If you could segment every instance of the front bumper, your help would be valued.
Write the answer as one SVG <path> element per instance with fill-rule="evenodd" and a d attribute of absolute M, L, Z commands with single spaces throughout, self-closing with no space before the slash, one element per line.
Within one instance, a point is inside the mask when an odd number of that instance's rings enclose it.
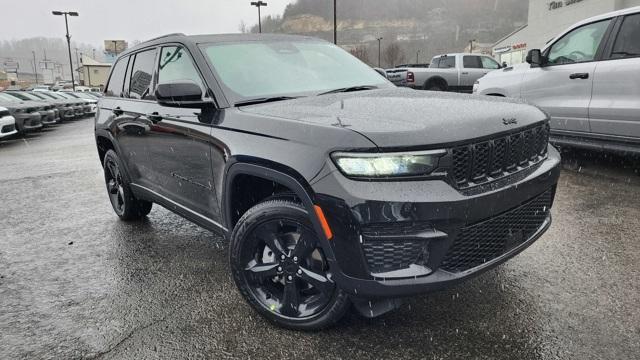
<path fill-rule="evenodd" d="M 8 137 L 13 135 L 17 133 L 16 123 L 14 117 L 12 116 L 6 116 L 1 118 L 0 119 L 0 139 Z"/>
<path fill-rule="evenodd" d="M 14 115 L 16 123 L 17 128 L 19 133 L 24 133 L 36 131 L 40 130 L 43 126 L 41 122 L 41 115 L 36 112 L 31 113 L 22 113 Z"/>
<path fill-rule="evenodd" d="M 43 125 L 47 126 L 51 125 L 56 124 L 56 120 L 55 113 L 53 110 L 45 110 L 39 112 L 40 116 L 40 120 Z"/>
<path fill-rule="evenodd" d="M 334 236 L 325 248 L 334 280 L 344 290 L 354 296 L 368 298 L 400 297 L 435 290 L 452 285 L 482 272 L 507 260 L 526 248 L 542 235 L 552 222 L 550 212 L 560 171 L 560 155 L 550 146 L 547 158 L 524 176 L 514 177 L 511 183 L 498 188 L 475 194 L 457 190 L 444 180 L 377 182 L 353 181 L 334 171 L 312 185 L 316 195 L 316 203 L 323 209 Z"/>
<path fill-rule="evenodd" d="M 85 115 L 85 111 L 83 106 L 73 106 L 75 116 L 77 117 L 81 117 Z"/>
<path fill-rule="evenodd" d="M 73 107 L 64 106 L 59 108 L 59 115 L 61 120 L 68 120 L 73 119 L 75 115 L 75 111 L 73 108 Z"/>

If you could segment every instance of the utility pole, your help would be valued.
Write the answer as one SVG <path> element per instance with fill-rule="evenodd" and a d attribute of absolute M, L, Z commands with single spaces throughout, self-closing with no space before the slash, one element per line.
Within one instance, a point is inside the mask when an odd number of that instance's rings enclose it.
<path fill-rule="evenodd" d="M 334 0 L 333 8 L 334 12 L 334 44 L 337 45 L 337 0 Z"/>
<path fill-rule="evenodd" d="M 38 78 L 37 65 L 35 51 L 32 51 L 34 68 L 35 78 L 36 86 L 38 83 Z"/>
<path fill-rule="evenodd" d="M 252 2 L 251 3 L 252 6 L 256 6 L 258 9 L 259 28 L 259 33 L 262 33 L 261 24 L 261 12 L 260 8 L 263 6 L 267 7 L 267 3 L 262 1 L 260 1 L 254 2 L 256 1 Z"/>
<path fill-rule="evenodd" d="M 376 39 L 378 42 L 378 67 L 381 67 L 381 40 L 383 40 L 383 37 L 380 37 Z"/>
<path fill-rule="evenodd" d="M 469 53 L 473 53 L 473 43 L 478 40 L 472 39 L 474 40 L 470 40 L 469 43 Z"/>
<path fill-rule="evenodd" d="M 69 30 L 67 16 L 75 16 L 75 17 L 79 16 L 78 12 L 68 12 L 56 11 L 52 11 L 52 15 L 59 16 L 64 15 L 65 19 L 66 32 L 66 36 L 68 48 L 68 53 L 71 73 L 72 87 L 73 91 L 75 91 L 75 81 L 73 73 L 73 69 L 71 53 L 70 40 L 71 36 L 69 34 Z"/>
<path fill-rule="evenodd" d="M 419 55 L 421 51 L 422 50 L 417 50 L 416 57 L 416 64 L 419 64 Z"/>

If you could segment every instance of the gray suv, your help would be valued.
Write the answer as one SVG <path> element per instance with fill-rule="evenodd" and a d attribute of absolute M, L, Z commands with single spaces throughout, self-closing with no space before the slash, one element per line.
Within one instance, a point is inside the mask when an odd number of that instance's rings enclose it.
<path fill-rule="evenodd" d="M 551 141 L 559 145 L 571 146 L 601 150 L 640 153 L 640 6 L 597 16 L 577 23 L 548 43 L 543 50 L 530 50 L 526 63 L 493 72 L 480 79 L 473 89 L 477 94 L 523 98 L 547 111 L 551 117 Z"/>

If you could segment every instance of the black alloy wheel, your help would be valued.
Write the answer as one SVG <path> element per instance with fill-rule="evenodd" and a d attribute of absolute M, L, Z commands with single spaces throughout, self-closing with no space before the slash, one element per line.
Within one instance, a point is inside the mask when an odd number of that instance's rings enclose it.
<path fill-rule="evenodd" d="M 120 170 L 114 159 L 108 159 L 105 163 L 105 179 L 110 201 L 116 214 L 120 216 L 124 213 L 125 207 L 125 199 L 122 175 L 121 176 Z"/>
<path fill-rule="evenodd" d="M 341 318 L 348 306 L 348 300 L 344 292 L 339 289 L 332 278 L 331 270 L 322 249 L 319 238 L 308 219 L 307 213 L 300 205 L 289 201 L 273 200 L 260 204 L 248 211 L 239 222 L 232 236 L 232 248 L 231 261 L 235 279 L 241 291 L 250 304 L 269 319 L 284 327 L 310 330 L 322 328 L 332 324 Z"/>
<path fill-rule="evenodd" d="M 149 214 L 152 208 L 153 203 L 148 201 L 136 199 L 131 190 L 127 178 L 123 172 L 120 159 L 115 151 L 109 150 L 105 155 L 103 164 L 106 187 L 108 192 L 109 198 L 115 213 L 123 220 L 138 220 Z"/>

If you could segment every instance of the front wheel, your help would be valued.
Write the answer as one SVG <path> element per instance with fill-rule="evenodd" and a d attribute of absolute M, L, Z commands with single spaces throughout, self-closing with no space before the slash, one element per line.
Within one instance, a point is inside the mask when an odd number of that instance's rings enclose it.
<path fill-rule="evenodd" d="M 337 287 L 332 277 L 332 271 L 321 248 L 320 239 L 313 228 L 306 210 L 298 203 L 288 200 L 270 200 L 256 205 L 244 214 L 237 224 L 231 236 L 230 264 L 235 282 L 244 298 L 258 313 L 279 326 L 299 330 L 318 330 L 332 325 L 342 318 L 350 305 L 347 294 Z"/>

